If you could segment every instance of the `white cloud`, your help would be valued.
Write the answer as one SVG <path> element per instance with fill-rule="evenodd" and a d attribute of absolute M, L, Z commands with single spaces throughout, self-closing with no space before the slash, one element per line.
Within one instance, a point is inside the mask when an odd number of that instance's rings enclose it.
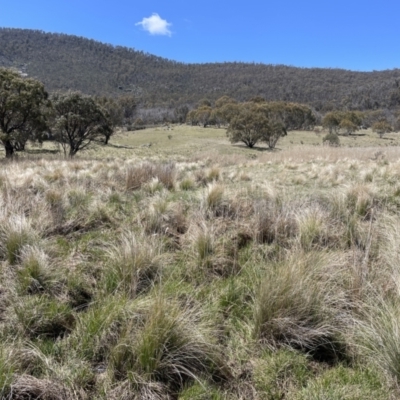
<path fill-rule="evenodd" d="M 169 28 L 172 24 L 161 18 L 157 13 L 153 13 L 150 17 L 146 18 L 145 18 L 140 22 L 139 22 L 134 25 L 140 25 L 144 28 L 143 29 L 150 33 L 152 35 L 164 35 L 171 36 L 172 33 Z"/>

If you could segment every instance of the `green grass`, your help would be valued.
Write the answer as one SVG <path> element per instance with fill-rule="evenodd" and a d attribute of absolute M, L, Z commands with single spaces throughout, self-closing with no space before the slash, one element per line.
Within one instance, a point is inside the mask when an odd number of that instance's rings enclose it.
<path fill-rule="evenodd" d="M 164 160 L 177 159 L 181 160 L 202 154 L 213 152 L 223 155 L 231 154 L 244 155 L 249 158 L 256 157 L 262 152 L 269 152 L 266 144 L 260 143 L 253 149 L 248 149 L 244 152 L 244 145 L 239 144 L 232 146 L 227 139 L 225 129 L 210 127 L 204 128 L 185 125 L 174 125 L 172 133 L 172 139 L 167 138 L 171 132 L 162 127 L 148 128 L 143 130 L 126 132 L 120 131 L 111 138 L 109 146 L 98 145 L 94 144 L 91 150 L 78 155 L 78 159 L 84 154 L 90 157 L 119 157 L 123 158 L 134 157 L 140 159 L 146 159 L 151 158 Z M 369 129 L 359 131 L 352 135 L 346 136 L 340 135 L 341 147 L 349 148 L 370 147 L 376 147 L 383 151 L 385 147 L 391 147 L 400 145 L 400 136 L 398 132 L 387 133 L 382 140 L 376 133 Z M 322 140 L 326 132 L 315 133 L 314 131 L 291 131 L 287 136 L 280 139 L 277 146 L 277 150 L 288 150 L 300 147 L 315 146 L 322 147 Z M 53 150 L 57 149 L 50 143 L 45 143 L 42 150 Z M 35 151 L 40 154 L 40 150 Z"/>
<path fill-rule="evenodd" d="M 229 143 L 223 129 L 180 126 L 168 131 L 161 127 L 132 132 L 118 132 L 111 140 L 111 146 L 96 145 L 69 161 L 38 149 L 2 166 L 0 175 L 0 386 L 5 399 L 13 391 L 14 398 L 99 399 L 291 399 L 398 399 L 400 378 L 398 346 L 400 283 L 399 151 L 396 146 L 382 146 L 399 141 L 396 132 L 382 139 L 368 130 L 341 139 L 341 148 L 321 147 L 323 133 L 291 132 L 270 152 L 264 145 L 251 149 Z"/>

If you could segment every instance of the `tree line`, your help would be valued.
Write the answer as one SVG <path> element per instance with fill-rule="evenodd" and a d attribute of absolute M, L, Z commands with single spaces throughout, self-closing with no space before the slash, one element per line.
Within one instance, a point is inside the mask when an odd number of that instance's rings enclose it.
<path fill-rule="evenodd" d="M 107 144 L 116 126 L 131 123 L 135 115 L 136 102 L 132 96 L 125 96 L 117 98 L 87 96 L 78 92 L 56 93 L 50 97 L 41 81 L 23 76 L 20 72 L 10 69 L 0 68 L 0 142 L 4 147 L 7 159 L 12 157 L 15 151 L 23 151 L 28 140 L 41 142 L 47 137 L 59 143 L 65 154 L 73 157 L 77 152 L 86 148 L 94 141 L 100 141 Z M 227 125 L 227 135 L 232 143 L 242 142 L 249 147 L 253 147 L 259 142 L 266 142 L 270 148 L 274 148 L 280 137 L 286 135 L 288 130 L 313 128 L 316 120 L 312 110 L 307 106 L 294 103 L 280 102 L 268 102 L 260 96 L 254 98 L 247 102 L 241 103 L 228 96 L 223 96 L 216 101 L 214 107 L 207 98 L 200 101 L 197 108 L 190 110 L 186 105 L 175 109 L 174 117 L 181 122 L 186 122 L 192 125 L 201 123 L 203 127 L 210 125 Z M 135 124 L 141 124 L 136 119 Z"/>
<path fill-rule="evenodd" d="M 206 99 L 201 100 L 196 108 L 187 112 L 186 119 L 189 124 L 194 125 L 201 125 L 206 128 L 208 125 L 227 126 L 227 136 L 232 143 L 242 142 L 248 147 L 252 148 L 259 142 L 263 142 L 267 143 L 269 148 L 274 148 L 280 137 L 285 136 L 289 130 L 298 130 L 302 129 L 307 130 L 313 128 L 316 122 L 316 118 L 310 107 L 301 104 L 289 102 L 271 102 L 260 96 L 256 96 L 249 101 L 240 103 L 236 100 L 226 95 L 218 99 L 213 108 L 210 101 Z"/>
<path fill-rule="evenodd" d="M 77 152 L 86 148 L 95 140 L 107 144 L 116 126 L 126 125 L 130 129 L 144 127 L 144 121 L 138 116 L 136 99 L 130 94 L 118 97 L 90 96 L 77 92 L 57 92 L 49 95 L 40 81 L 24 76 L 21 72 L 12 69 L 0 68 L 0 141 L 8 158 L 13 156 L 16 151 L 23 151 L 28 140 L 41 142 L 46 139 L 51 139 L 59 143 L 65 154 L 73 157 Z M 210 125 L 226 126 L 228 139 L 233 143 L 241 142 L 252 149 L 258 142 L 265 142 L 270 148 L 274 148 L 279 139 L 291 130 L 310 130 L 319 122 L 329 131 L 329 143 L 338 143 L 337 133 L 350 135 L 362 128 L 370 127 L 381 136 L 400 127 L 400 113 L 389 113 L 381 109 L 368 112 L 335 110 L 327 113 L 322 118 L 309 106 L 293 102 L 267 101 L 263 96 L 256 96 L 245 102 L 239 102 L 226 94 L 213 103 L 207 99 L 203 99 L 198 102 L 197 107 L 192 109 L 187 105 L 176 107 L 172 115 L 166 116 L 165 122 L 177 122 L 206 127 Z"/>
<path fill-rule="evenodd" d="M 16 151 L 23 151 L 28 140 L 41 142 L 50 138 L 60 144 L 66 155 L 73 157 L 77 152 L 86 148 L 94 141 L 100 141 L 107 144 L 116 126 L 131 122 L 136 108 L 136 102 L 132 96 L 124 96 L 117 99 L 102 97 L 93 97 L 77 92 L 55 93 L 50 97 L 41 81 L 22 76 L 20 72 L 10 69 L 0 68 L 0 141 L 4 148 L 7 159 L 12 157 Z"/>

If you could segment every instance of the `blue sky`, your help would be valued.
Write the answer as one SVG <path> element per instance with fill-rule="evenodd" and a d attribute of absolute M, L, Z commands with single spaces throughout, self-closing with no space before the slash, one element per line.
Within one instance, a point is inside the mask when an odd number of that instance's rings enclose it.
<path fill-rule="evenodd" d="M 154 1 L 116 0 L 111 1 L 99 0 L 0 0 L 0 27 L 27 28 L 78 35 L 117 45 L 122 45 L 174 60 L 186 62 L 213 62 L 236 61 L 282 64 L 303 67 L 327 67 L 366 71 L 400 68 L 400 0 L 345 0 L 332 1 L 258 0 L 232 1 L 204 0 L 198 3 L 187 0 Z"/>

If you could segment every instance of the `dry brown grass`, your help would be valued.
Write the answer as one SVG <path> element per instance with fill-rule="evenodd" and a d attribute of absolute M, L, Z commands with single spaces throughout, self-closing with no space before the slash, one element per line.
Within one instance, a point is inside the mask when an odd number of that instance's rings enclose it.
<path fill-rule="evenodd" d="M 305 132 L 291 133 L 275 152 L 229 145 L 222 130 L 180 127 L 169 140 L 161 129 L 113 137 L 114 143 L 135 148 L 102 147 L 97 153 L 94 149 L 72 161 L 60 159 L 27 159 L 4 163 L 0 173 L 0 382 L 7 396 L 12 389 L 16 398 L 155 398 L 208 398 L 257 399 L 274 392 L 280 399 L 337 398 L 355 385 L 364 398 L 396 398 L 400 376 L 398 365 L 399 245 L 400 167 L 398 147 L 376 147 L 377 142 L 370 134 L 350 141 L 364 144 L 360 148 L 311 146 L 317 135 Z M 350 361 L 345 373 L 338 360 Z M 152 147 L 139 147 L 145 142 L 154 141 Z"/>

